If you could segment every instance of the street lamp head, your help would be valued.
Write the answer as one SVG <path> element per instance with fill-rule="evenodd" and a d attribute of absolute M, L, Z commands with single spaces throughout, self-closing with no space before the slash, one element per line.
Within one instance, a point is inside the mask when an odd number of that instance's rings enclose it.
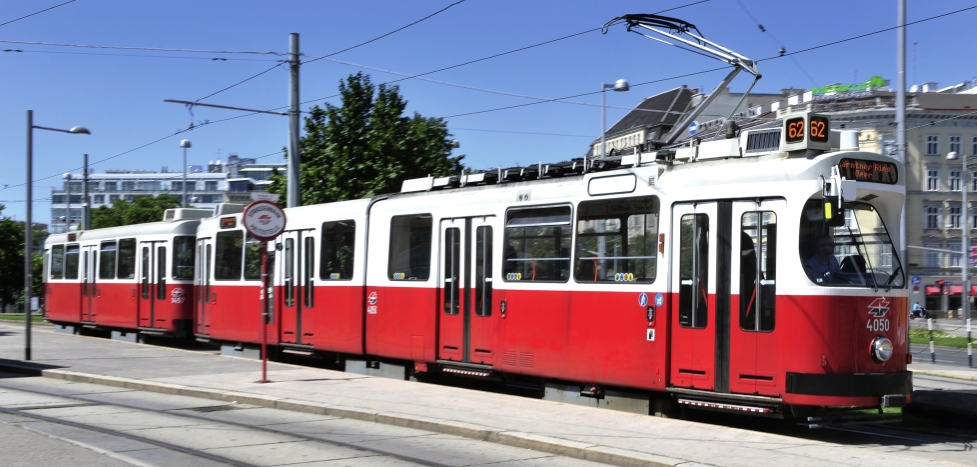
<path fill-rule="evenodd" d="M 460 144 L 457 139 L 453 139 L 452 141 L 451 139 L 450 146 L 453 148 L 460 148 Z"/>
<path fill-rule="evenodd" d="M 629 89 L 629 85 L 626 79 L 620 79 L 615 82 L 614 87 L 614 91 L 622 92 L 630 90 Z"/>
<path fill-rule="evenodd" d="M 67 131 L 70 133 L 77 134 L 82 134 L 91 135 L 90 131 L 86 128 L 82 126 L 76 126 Z"/>
<path fill-rule="evenodd" d="M 946 157 L 946 160 L 955 160 L 959 157 L 958 156 L 957 152 L 953 151 L 952 151 L 948 153 Z"/>
<path fill-rule="evenodd" d="M 64 173 L 62 177 L 63 177 L 64 180 L 70 180 L 71 176 L 71 174 L 69 173 Z"/>
<path fill-rule="evenodd" d="M 186 139 L 182 139 L 184 140 L 181 140 L 180 145 L 181 148 L 191 148 L 192 146 L 190 140 Z"/>

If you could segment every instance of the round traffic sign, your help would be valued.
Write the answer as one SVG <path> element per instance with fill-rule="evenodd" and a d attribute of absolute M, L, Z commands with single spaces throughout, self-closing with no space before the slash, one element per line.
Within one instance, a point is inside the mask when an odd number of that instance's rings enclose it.
<path fill-rule="evenodd" d="M 283 209 L 276 204 L 270 201 L 257 201 L 248 205 L 244 210 L 242 216 L 242 221 L 248 233 L 253 237 L 261 241 L 268 241 L 272 240 L 281 234 L 285 229 L 287 219 Z"/>
<path fill-rule="evenodd" d="M 689 125 L 688 130 L 690 135 L 694 135 L 698 132 L 699 126 L 699 122 L 695 121 L 694 121 Z"/>

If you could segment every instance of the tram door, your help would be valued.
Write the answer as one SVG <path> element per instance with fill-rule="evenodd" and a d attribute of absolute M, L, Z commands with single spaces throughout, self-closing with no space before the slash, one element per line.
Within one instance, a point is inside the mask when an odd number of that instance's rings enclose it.
<path fill-rule="evenodd" d="M 81 256 L 81 321 L 86 322 L 94 322 L 96 315 L 96 301 L 98 293 L 96 278 L 98 272 L 96 262 L 96 258 L 98 254 L 97 246 L 83 246 Z"/>
<path fill-rule="evenodd" d="M 199 335 L 208 336 L 211 323 L 209 310 L 208 309 L 213 300 L 211 288 L 212 272 L 213 238 L 197 238 L 196 246 L 195 289 L 195 333 Z"/>
<path fill-rule="evenodd" d="M 282 288 L 281 307 L 281 342 L 286 344 L 313 345 L 313 326 L 315 307 L 315 231 L 309 228 L 308 230 L 285 231 L 280 238 L 283 245 L 282 250 L 280 284 Z"/>
<path fill-rule="evenodd" d="M 440 230 L 440 263 L 439 284 L 440 290 L 439 359 L 476 364 L 492 364 L 496 327 L 493 318 L 498 313 L 493 308 L 492 292 L 493 288 L 494 231 L 497 227 L 495 216 L 442 219 Z"/>
<path fill-rule="evenodd" d="M 732 208 L 732 244 L 731 283 L 732 287 L 729 372 L 730 392 L 774 396 L 779 394 L 778 385 L 782 385 L 776 371 L 779 365 L 780 352 L 776 346 L 777 270 L 776 264 L 778 243 L 778 212 L 784 213 L 787 205 L 784 200 L 735 201 Z"/>
<path fill-rule="evenodd" d="M 138 307 L 139 327 L 148 328 L 154 328 L 156 321 L 155 314 L 157 303 L 165 303 L 167 298 L 166 283 L 166 247 L 164 241 L 139 242 L 139 275 L 140 281 L 137 294 L 139 303 Z"/>

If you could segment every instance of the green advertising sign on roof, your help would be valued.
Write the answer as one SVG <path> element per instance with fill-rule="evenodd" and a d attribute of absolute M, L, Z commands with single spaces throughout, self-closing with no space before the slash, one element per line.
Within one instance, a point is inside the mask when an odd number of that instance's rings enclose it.
<path fill-rule="evenodd" d="M 866 91 L 886 86 L 886 80 L 878 76 L 872 76 L 871 78 L 863 83 L 857 84 L 846 84 L 848 85 L 837 84 L 814 88 L 811 90 L 812 94 L 819 94 L 836 93 L 851 92 Z"/>

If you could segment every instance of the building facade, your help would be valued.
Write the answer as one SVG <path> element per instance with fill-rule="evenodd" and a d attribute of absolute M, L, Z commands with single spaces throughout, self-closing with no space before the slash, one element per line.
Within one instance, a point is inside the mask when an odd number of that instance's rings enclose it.
<path fill-rule="evenodd" d="M 259 164 L 253 159 L 242 158 L 232 155 L 225 164 L 218 161 L 209 163 L 204 171 L 204 166 L 188 166 L 186 178 L 187 205 L 205 209 L 212 209 L 224 202 L 250 202 L 250 192 L 255 191 L 265 191 L 268 177 L 274 170 L 285 172 L 286 163 Z M 103 173 L 89 173 L 88 178 L 88 192 L 91 209 L 111 205 L 116 200 L 132 201 L 139 196 L 157 196 L 163 194 L 172 195 L 183 203 L 183 172 L 172 172 L 163 167 L 160 171 L 142 170 L 107 170 Z M 82 223 L 84 206 L 83 191 L 84 175 L 80 173 L 65 173 L 63 187 L 52 189 L 50 233 L 60 233 L 76 229 Z"/>

